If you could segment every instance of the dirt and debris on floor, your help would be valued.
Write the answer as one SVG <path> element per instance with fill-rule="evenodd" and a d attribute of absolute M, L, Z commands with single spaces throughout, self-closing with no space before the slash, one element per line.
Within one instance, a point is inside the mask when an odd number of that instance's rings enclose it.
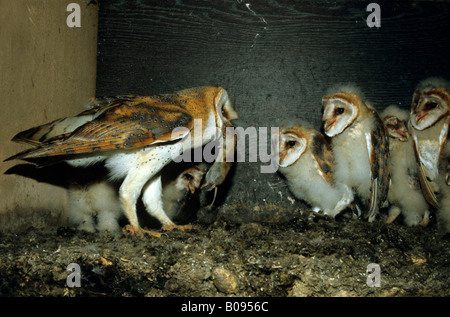
<path fill-rule="evenodd" d="M 229 216 L 232 209 L 238 214 L 259 210 L 254 207 L 248 210 L 239 210 L 243 206 L 227 206 L 228 212 L 218 213 L 215 221 L 209 224 L 196 223 L 195 229 L 187 232 L 175 231 L 165 232 L 161 238 L 149 237 L 142 238 L 123 232 L 115 236 L 108 233 L 87 233 L 78 231 L 68 226 L 55 226 L 31 227 L 20 232 L 4 231 L 0 233 L 0 296 L 144 296 L 159 297 L 196 296 L 200 297 L 231 296 L 249 297 L 264 296 L 450 296 L 450 237 L 440 233 L 436 223 L 426 227 L 407 227 L 399 223 L 387 225 L 381 219 L 371 223 L 346 215 L 335 220 L 319 215 L 312 216 L 297 210 L 291 212 L 297 216 L 285 221 L 269 222 L 261 221 L 239 222 Z M 77 263 L 80 269 L 80 287 L 68 287 L 67 280 L 72 271 L 67 271 L 67 265 Z M 368 270 L 369 263 L 379 267 L 379 275 L 374 275 L 377 270 Z"/>

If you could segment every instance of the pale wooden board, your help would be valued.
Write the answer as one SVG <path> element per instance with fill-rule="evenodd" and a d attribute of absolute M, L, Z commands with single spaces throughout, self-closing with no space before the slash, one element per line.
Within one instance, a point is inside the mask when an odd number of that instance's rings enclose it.
<path fill-rule="evenodd" d="M 24 216 L 20 219 L 30 227 L 34 216 L 39 217 L 39 211 L 50 210 L 56 214 L 65 208 L 65 190 L 21 176 L 2 174 L 20 161 L 2 162 L 8 157 L 26 148 L 26 146 L 11 142 L 11 138 L 19 132 L 59 118 L 76 114 L 83 110 L 86 100 L 95 94 L 95 87 L 97 39 L 97 5 L 80 5 L 81 28 L 69 28 L 66 23 L 66 19 L 69 14 L 66 10 L 68 4 L 74 2 L 69 0 L 8 0 L 0 2 L 0 158 L 1 165 L 0 172 L 0 213 L 21 211 Z M 8 227 L 15 226 L 9 222 Z"/>

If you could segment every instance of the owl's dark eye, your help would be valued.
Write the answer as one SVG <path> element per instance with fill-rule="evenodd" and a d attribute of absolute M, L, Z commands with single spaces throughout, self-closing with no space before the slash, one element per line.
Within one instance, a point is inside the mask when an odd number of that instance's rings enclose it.
<path fill-rule="evenodd" d="M 345 109 L 341 107 L 337 107 L 339 108 L 336 108 L 335 113 L 337 115 L 343 114 L 345 110 Z"/>
<path fill-rule="evenodd" d="M 294 147 L 295 146 L 297 142 L 292 140 L 291 141 L 287 141 L 286 144 L 287 147 L 290 148 Z"/>
<path fill-rule="evenodd" d="M 434 109 L 439 105 L 435 102 L 429 102 L 425 105 L 425 109 L 427 110 L 431 110 Z"/>
<path fill-rule="evenodd" d="M 193 178 L 194 177 L 190 174 L 187 173 L 182 176 L 188 181 L 191 181 Z"/>

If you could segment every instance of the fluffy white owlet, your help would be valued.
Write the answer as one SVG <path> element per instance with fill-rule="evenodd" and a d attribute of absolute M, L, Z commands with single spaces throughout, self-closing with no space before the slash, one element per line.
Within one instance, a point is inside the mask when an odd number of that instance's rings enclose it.
<path fill-rule="evenodd" d="M 107 181 L 98 181 L 85 186 L 77 185 L 73 185 L 68 188 L 67 193 L 68 204 L 67 213 L 68 220 L 73 224 L 77 226 L 79 230 L 90 232 L 101 231 L 108 231 L 115 234 L 120 231 L 119 222 L 119 218 L 124 214 L 119 200 L 117 188 Z"/>
<path fill-rule="evenodd" d="M 186 149 L 186 143 L 179 142 L 189 137 L 192 143 L 188 146 L 204 145 L 214 140 L 218 136 L 210 131 L 222 131 L 222 137 L 225 138 L 224 128 L 232 126 L 231 120 L 238 118 L 225 89 L 218 87 L 201 87 L 183 90 L 175 93 L 153 96 L 129 96 L 103 101 L 91 109 L 85 111 L 74 117 L 61 119 L 20 133 L 14 137 L 13 141 L 31 144 L 36 147 L 14 155 L 8 159 L 20 159 L 41 164 L 63 160 L 74 166 L 85 166 L 104 161 L 112 179 L 123 179 L 119 192 L 122 207 L 133 231 L 139 234 L 147 232 L 140 227 L 136 212 L 136 203 L 141 194 L 148 213 L 160 221 L 163 227 L 168 229 L 176 227 L 164 210 L 162 198 L 162 191 L 160 170 Z M 229 154 L 226 147 L 220 149 L 218 157 L 205 176 L 206 188 L 210 190 L 221 184 L 230 170 L 231 164 L 225 159 Z M 200 121 L 200 127 L 193 124 Z"/>
<path fill-rule="evenodd" d="M 388 194 L 388 200 L 391 205 L 388 218 L 387 223 L 391 223 L 402 213 L 404 221 L 408 226 L 419 225 L 427 225 L 429 221 L 429 206 L 422 193 L 419 182 L 418 170 L 414 151 L 413 142 L 407 127 L 409 118 L 409 111 L 400 109 L 397 105 L 389 105 L 381 114 L 389 136 L 390 166 L 390 177 L 391 181 Z"/>
<path fill-rule="evenodd" d="M 331 138 L 331 144 L 335 159 L 335 181 L 348 185 L 354 192 L 356 205 L 361 216 L 369 221 L 373 221 L 377 215 L 380 207 L 386 201 L 389 184 L 389 160 L 388 139 L 386 131 L 380 116 L 372 106 L 366 105 L 359 89 L 353 86 L 342 86 L 330 90 L 323 100 L 323 126 L 325 134 Z"/>
<path fill-rule="evenodd" d="M 450 231 L 450 196 L 448 182 L 448 159 L 450 155 L 449 145 L 447 141 L 450 119 L 450 83 L 444 79 L 438 78 L 429 78 L 419 83 L 413 94 L 410 119 L 410 124 L 419 171 L 420 181 L 424 195 L 427 200 L 433 207 L 438 208 L 438 216 L 444 224 L 445 230 Z"/>
<path fill-rule="evenodd" d="M 68 218 L 71 223 L 77 225 L 78 229 L 89 232 L 102 231 L 108 231 L 112 233 L 116 233 L 120 231 L 119 218 L 124 215 L 121 203 L 119 199 L 118 188 L 110 182 L 106 180 L 102 180 L 86 185 L 71 185 L 68 189 Z M 174 179 L 166 179 L 163 174 L 163 183 L 162 196 L 164 208 L 168 216 L 172 221 L 179 213 L 183 212 L 183 206 L 186 201 L 188 195 L 193 194 L 199 188 L 204 175 L 206 172 L 206 165 L 200 164 L 186 169 Z"/>
<path fill-rule="evenodd" d="M 289 189 L 298 199 L 303 200 L 313 207 L 314 211 L 322 211 L 327 215 L 334 217 L 347 207 L 353 200 L 353 195 L 350 189 L 344 184 L 335 183 L 333 178 L 334 166 L 334 162 L 329 143 L 325 137 L 319 132 L 303 124 L 301 125 L 295 125 L 281 128 L 279 138 L 279 172 L 286 178 Z"/>

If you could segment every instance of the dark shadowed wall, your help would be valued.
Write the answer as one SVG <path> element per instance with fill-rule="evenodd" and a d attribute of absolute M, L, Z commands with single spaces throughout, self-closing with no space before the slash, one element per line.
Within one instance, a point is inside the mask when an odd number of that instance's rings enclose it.
<path fill-rule="evenodd" d="M 450 2 L 416 1 L 377 1 L 381 9 L 381 27 L 368 27 L 366 20 L 370 13 L 365 10 L 370 1 L 300 1 L 276 0 L 166 1 L 142 0 L 138 1 L 100 1 L 98 41 L 97 95 L 136 94 L 150 94 L 170 92 L 185 88 L 206 85 L 218 85 L 226 88 L 242 120 L 249 126 L 278 126 L 279 120 L 304 118 L 320 128 L 321 98 L 329 86 L 341 82 L 356 82 L 370 100 L 379 110 L 394 102 L 408 109 L 412 92 L 418 81 L 428 76 L 441 76 L 450 78 Z M 225 203 L 247 202 L 255 212 L 267 205 L 292 206 L 291 195 L 278 174 L 260 174 L 260 163 L 238 163 L 227 184 L 228 188 Z"/>

